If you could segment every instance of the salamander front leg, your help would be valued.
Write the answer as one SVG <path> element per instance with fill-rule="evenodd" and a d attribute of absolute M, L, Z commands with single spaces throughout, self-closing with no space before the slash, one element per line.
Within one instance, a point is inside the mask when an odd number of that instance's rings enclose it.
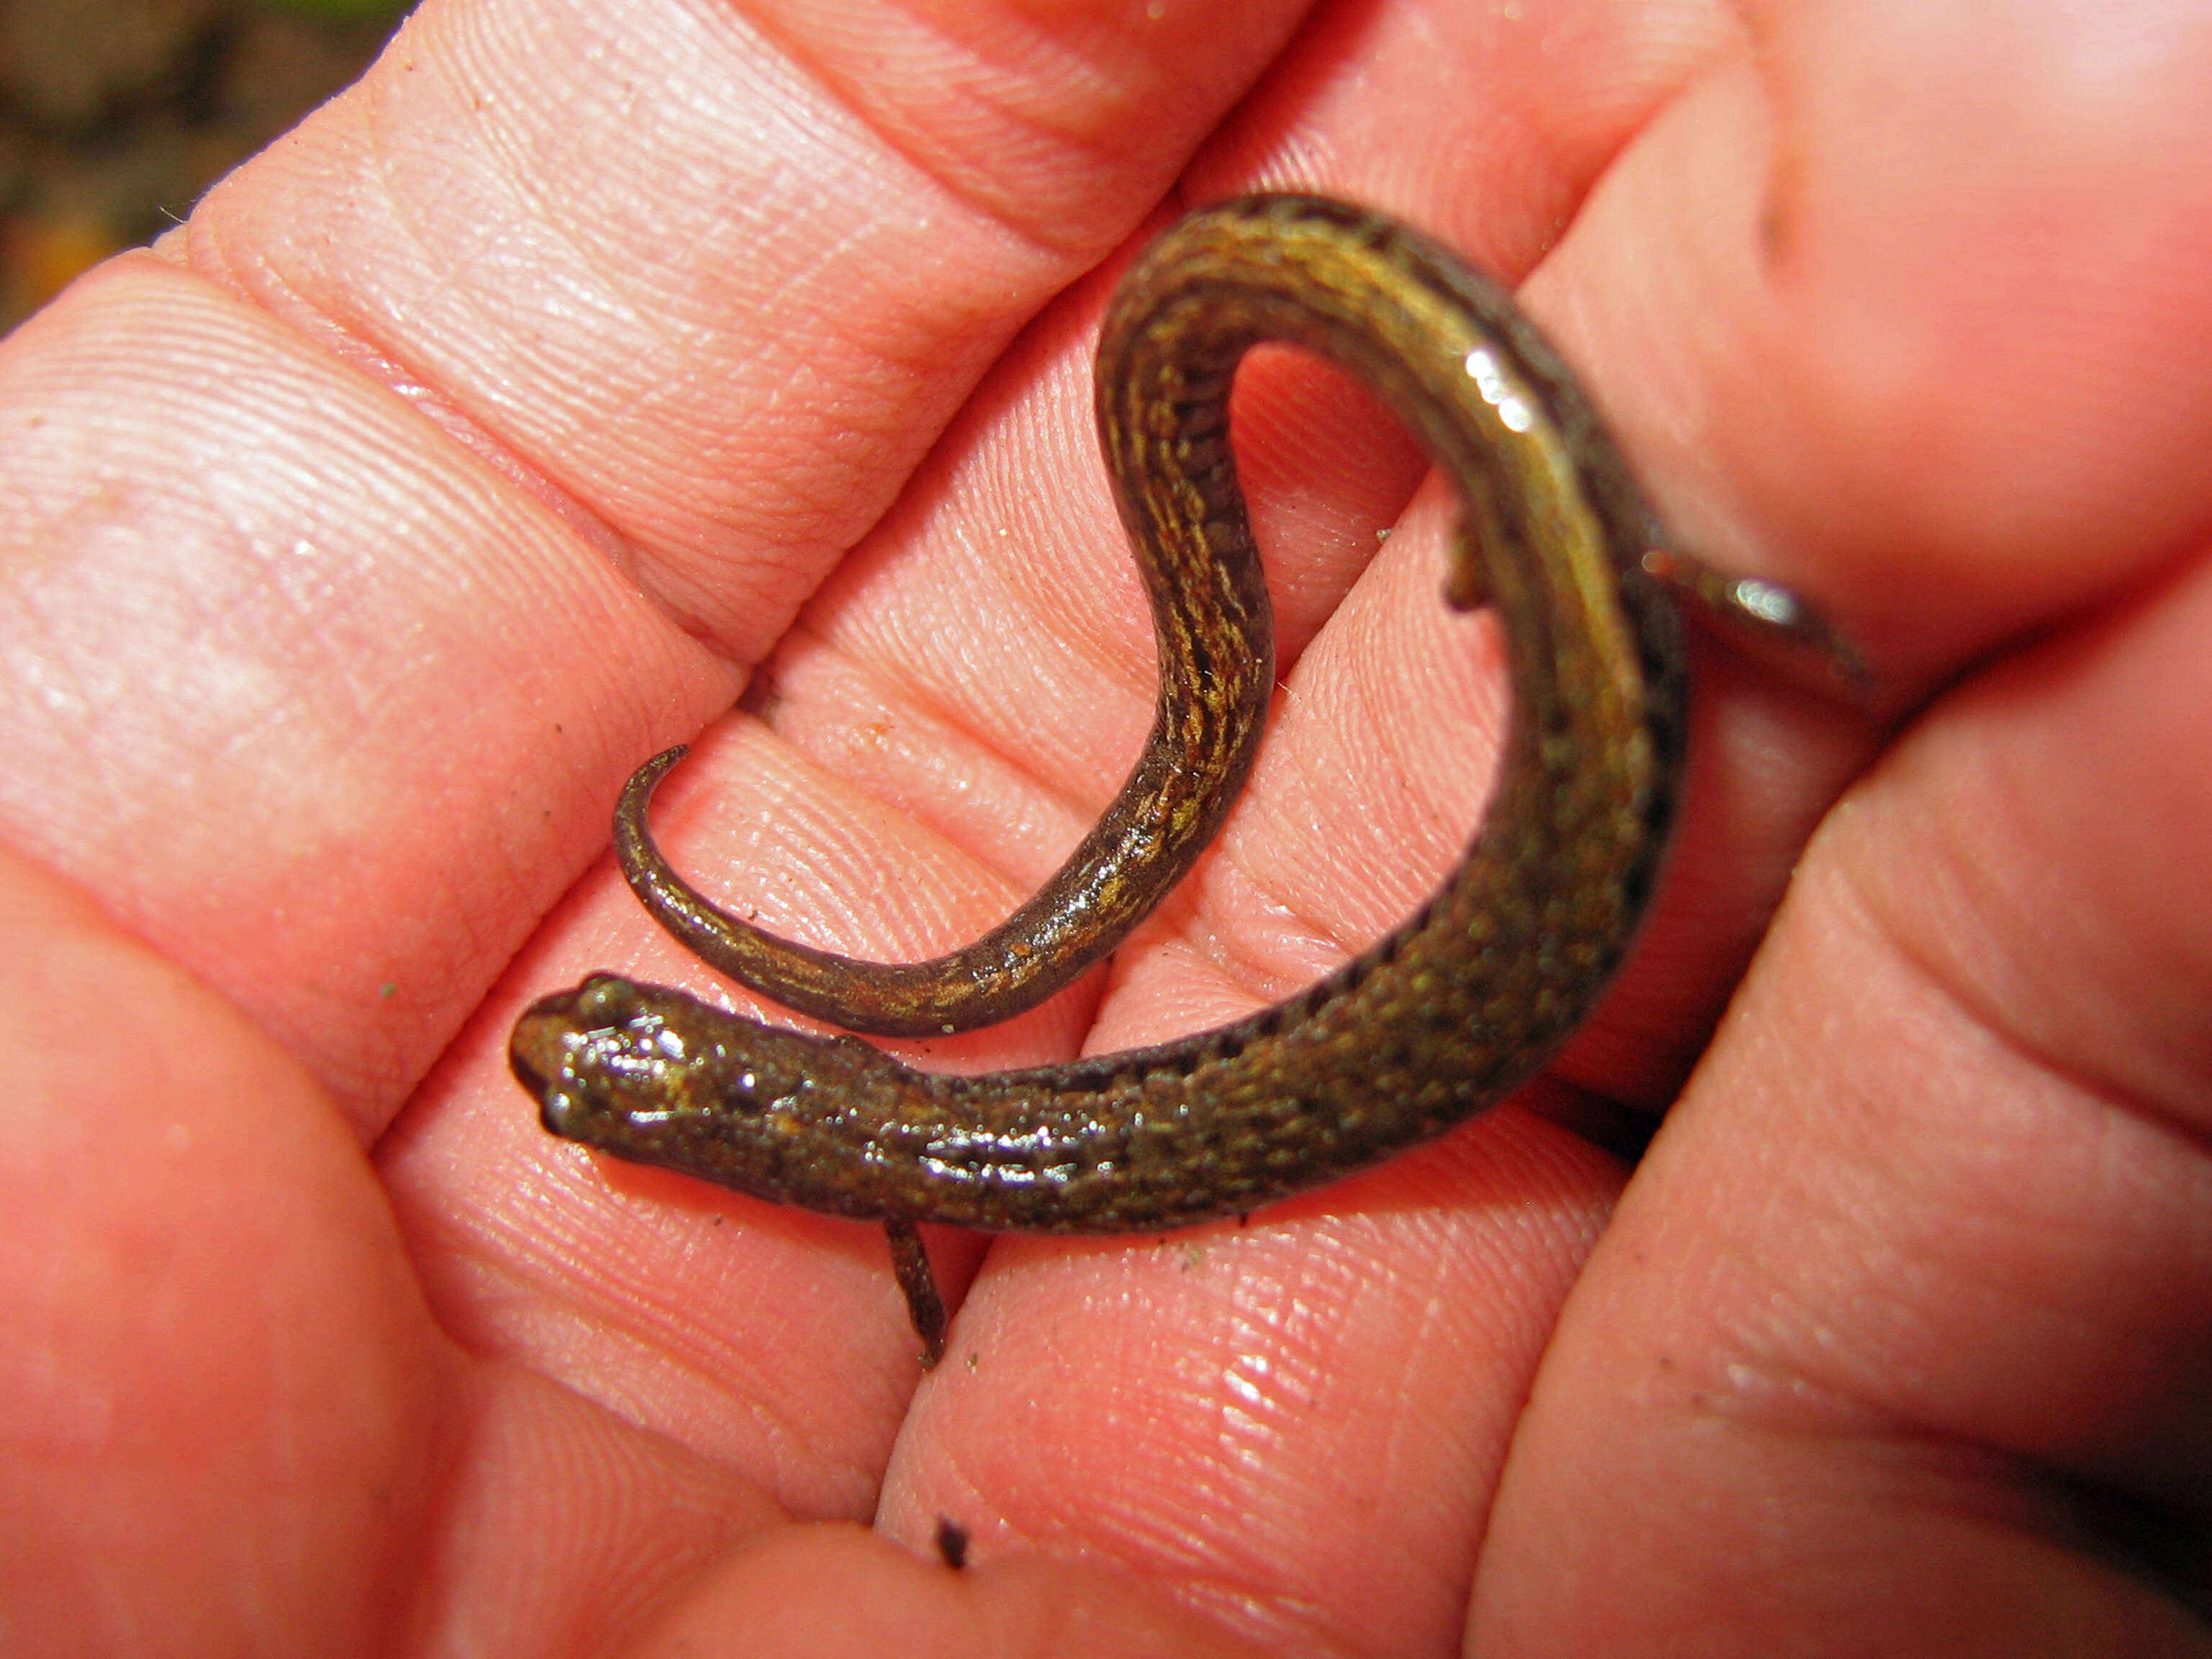
<path fill-rule="evenodd" d="M 922 1341 L 921 1362 L 926 1369 L 933 1369 L 943 1356 L 947 1323 L 946 1312 L 925 1249 L 914 1222 L 903 1219 L 886 1219 L 884 1225 L 896 1279 L 906 1299 L 913 1328 Z"/>

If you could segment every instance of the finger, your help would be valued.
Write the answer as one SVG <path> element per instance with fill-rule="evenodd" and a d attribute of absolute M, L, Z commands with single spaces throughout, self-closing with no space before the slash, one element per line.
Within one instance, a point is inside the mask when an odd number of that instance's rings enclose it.
<path fill-rule="evenodd" d="M 209 991 L 114 928 L 87 898 L 11 854 L 0 860 L 0 1007 L 6 1008 L 9 1079 L 0 1188 L 0 1591 L 11 1644 L 26 1652 L 238 1651 L 258 1646 L 344 1652 L 404 1589 L 440 1486 L 433 1457 L 456 1364 L 425 1316 L 398 1239 L 343 1122 L 304 1072 Z"/>
<path fill-rule="evenodd" d="M 886 1480 L 878 1526 L 919 1548 L 941 1514 L 969 1528 L 981 1565 L 1034 1553 L 1115 1563 L 1265 1645 L 1394 1654 L 1449 1650 L 1456 1642 L 1484 1518 L 1526 1384 L 1622 1175 L 1609 1155 L 1518 1107 L 1506 1107 L 1379 1171 L 1233 1222 L 1159 1237 L 1082 1242 L 1000 1238 L 957 1316 L 946 1358 L 922 1387 Z"/>
<path fill-rule="evenodd" d="M 1471 1640 L 1486 1652 L 2189 1651 L 2211 1597 L 2201 1547 L 2212 1387 L 2203 1335 L 2212 1313 L 2212 1168 L 2203 1010 L 2212 992 L 2212 916 L 2199 900 L 2212 799 L 2200 761 L 2212 724 L 2202 641 L 2212 619 L 2212 584 L 2204 560 L 2136 603 L 2008 660 L 1938 704 L 1824 831 L 1713 1054 L 1649 1158 L 1568 1309 L 1510 1470 L 1483 1562 Z"/>
<path fill-rule="evenodd" d="M 1840 4 L 1763 11 L 1750 23 L 1759 52 L 1721 59 L 1620 157 L 1524 296 L 1575 362 L 1597 366 L 1600 402 L 1677 537 L 1717 564 L 1797 584 L 1872 658 L 1886 706 L 1902 709 L 1993 646 L 2142 580 L 2212 508 L 2203 470 L 2191 461 L 2212 401 L 2212 333 L 2192 274 L 2212 231 L 2198 145 L 2185 141 L 2207 47 L 2195 12 L 2157 3 L 2087 21 L 2049 5 L 1984 5 L 1938 16 L 1901 6 Z M 1783 689 L 1778 696 L 1706 651 L 1683 826 L 1639 956 L 1566 1062 L 1569 1075 L 1610 1090 L 1641 1075 L 1643 1098 L 1665 1099 L 1710 1024 L 1711 987 L 1730 982 L 1818 810 L 1867 756 L 1868 728 Z M 2141 58 L 2159 67 L 2150 80 L 2104 78 L 2095 67 Z"/>
<path fill-rule="evenodd" d="M 727 687 L 724 672 L 658 623 L 632 591 L 547 512 L 374 386 L 280 325 L 143 255 L 110 267 L 9 338 L 0 362 L 10 497 L 8 579 L 0 589 L 12 670 L 0 684 L 13 737 L 0 810 L 14 843 L 98 894 L 109 912 L 246 1010 L 338 1094 L 364 1133 L 379 1127 L 532 917 L 605 834 L 580 816 L 604 771 L 648 738 L 635 685 L 703 712 Z M 527 778 L 515 758 L 568 732 L 571 757 Z"/>
<path fill-rule="evenodd" d="M 983 4 L 933 13 L 952 58 L 968 27 L 978 53 L 957 76 L 916 46 L 882 82 L 967 161 L 938 181 L 918 144 L 893 145 L 830 85 L 885 42 L 854 10 L 799 15 L 789 40 L 726 6 L 544 4 L 427 7 L 363 84 L 210 198 L 172 267 L 143 256 L 117 264 L 9 341 L 0 370 L 9 495 L 8 721 L 21 746 L 0 787 L 6 833 L 248 1010 L 341 1095 L 367 1133 L 381 1126 L 530 928 L 602 842 L 616 787 L 640 757 L 697 729 L 848 542 L 890 501 L 975 375 L 1042 300 L 1112 244 L 1288 24 L 1289 7 L 1238 7 L 1188 40 L 1184 21 L 1066 15 L 1055 24 Z M 1139 143 L 1095 143 L 1147 98 L 1168 101 Z M 1026 218 L 999 211 L 1033 173 L 1044 181 Z M 976 171 L 995 155 L 1003 189 L 984 191 Z"/>
<path fill-rule="evenodd" d="M 1893 698 L 1908 700 L 1994 645 L 2136 580 L 2175 552 L 2205 519 L 2212 483 L 2194 458 L 2212 398 L 2212 327 L 2194 277 L 2212 232 L 2199 105 L 2209 46 L 2201 11 L 2159 0 L 2094 18 L 2041 1 L 1928 10 L 1880 0 L 1761 8 L 1752 26 L 1763 49 L 1680 100 L 1606 179 L 1530 296 L 1575 359 L 1617 364 L 1605 405 L 1677 531 L 1729 567 L 1757 568 L 1808 588 L 1871 652 Z"/>
<path fill-rule="evenodd" d="M 770 1497 L 729 1467 L 689 1451 L 525 1367 L 465 1364 L 444 1397 L 443 1435 L 422 1450 L 441 1477 L 433 1524 L 405 1537 L 413 1576 L 378 1608 L 388 1629 L 402 1610 L 417 1646 L 556 1656 L 612 1653 L 687 1597 L 729 1557 L 758 1550 L 790 1528 Z"/>
<path fill-rule="evenodd" d="M 0 1192 L 0 1594 L 11 1650 L 88 1656 L 154 1650 L 356 1652 L 398 1625 L 505 1652 L 599 1652 L 708 1560 L 779 1518 L 767 1498 L 737 1478 L 518 1368 L 472 1364 L 431 1322 L 400 1234 L 341 1115 L 301 1066 L 218 998 L 113 927 L 89 900 L 13 855 L 0 854 L 0 1007 L 8 1008 L 9 1090 Z"/>
<path fill-rule="evenodd" d="M 748 664 L 782 632 L 795 605 L 884 509 L 1006 339 L 1042 301 L 1116 243 L 1296 18 L 1295 6 L 1248 0 L 1198 16 L 964 3 L 917 14 L 883 3 L 712 5 L 669 0 L 629 13 L 568 3 L 428 9 L 366 82 L 195 216 L 191 265 L 414 386 L 597 527 L 671 612 Z"/>
<path fill-rule="evenodd" d="M 997 1659 L 1157 1655 L 1165 1659 L 1224 1659 L 1261 1652 L 1164 1601 L 1147 1588 L 1088 1564 L 1028 1560 L 957 1572 L 854 1528 L 824 1525 L 788 1530 L 702 1579 L 690 1595 L 627 1652 L 640 1659 L 738 1650 L 765 1659 L 833 1659 L 896 1652 L 921 1659 L 988 1653 Z"/>

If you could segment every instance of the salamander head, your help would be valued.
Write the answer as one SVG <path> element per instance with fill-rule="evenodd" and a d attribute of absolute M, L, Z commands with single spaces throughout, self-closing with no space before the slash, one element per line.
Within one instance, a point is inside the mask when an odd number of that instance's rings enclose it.
<path fill-rule="evenodd" d="M 510 1042 L 510 1067 L 540 1105 L 542 1121 L 550 1132 L 625 1158 L 677 1168 L 750 1191 L 773 1174 L 792 1137 L 825 1109 L 823 1077 L 890 1063 L 875 1051 L 848 1038 L 821 1038 L 764 1026 L 669 989 L 599 974 L 577 988 L 537 1001 L 518 1021 Z"/>

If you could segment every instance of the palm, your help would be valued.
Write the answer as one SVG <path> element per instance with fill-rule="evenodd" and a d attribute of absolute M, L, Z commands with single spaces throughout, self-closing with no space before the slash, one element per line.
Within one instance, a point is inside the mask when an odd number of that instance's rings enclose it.
<path fill-rule="evenodd" d="M 1763 23 L 1765 83 L 1726 20 L 1554 9 L 1533 20 L 1324 7 L 1279 54 L 1291 8 L 1182 12 L 1069 41 L 1097 74 L 1027 79 L 1000 17 L 975 7 L 950 59 L 810 34 L 804 8 L 757 40 L 725 12 L 603 18 L 533 3 L 428 10 L 364 88 L 203 207 L 185 262 L 120 261 L 0 351 L 9 479 L 9 908 L 20 1125 L 5 1194 L 10 1516 L 0 1604 L 49 1647 L 349 1649 L 441 1640 L 550 1654 L 659 1628 L 822 1652 L 979 1626 L 988 1645 L 1046 1627 L 1153 1648 L 1229 1640 L 1168 1610 L 1196 1606 L 1269 1647 L 1348 1652 L 1698 1650 L 2024 1650 L 2188 1640 L 2174 1605 L 2069 1540 L 2052 1488 L 2192 1508 L 2207 1284 L 2202 778 L 2203 582 L 2175 553 L 2207 507 L 2186 447 L 2206 410 L 2212 314 L 2171 277 L 2212 225 L 2194 122 L 2212 34 L 2131 80 L 2125 107 L 2036 97 L 2027 50 L 1914 39 L 1869 65 L 1802 18 Z M 501 1058 L 519 1004 L 599 966 L 705 985 L 596 859 L 621 777 L 665 742 L 702 743 L 659 820 L 676 858 L 775 926 L 866 955 L 918 956 L 978 932 L 1047 870 L 1115 781 L 1151 703 L 1142 606 L 1089 454 L 1085 346 L 1107 258 L 1171 186 L 1211 197 L 1317 155 L 1296 181 L 1392 208 L 1511 274 L 1538 266 L 1531 293 L 1691 540 L 1827 596 L 1906 694 L 2035 627 L 2052 632 L 1922 715 L 1819 840 L 1729 1025 L 1636 1178 L 1581 1137 L 1517 1107 L 1344 1188 L 1164 1243 L 937 1241 L 940 1264 L 979 1261 L 945 1370 L 923 1386 L 873 1233 L 596 1164 L 538 1133 Z M 1291 665 L 1267 759 L 1219 850 L 1104 980 L 941 1050 L 948 1064 L 1039 1060 L 1191 1029 L 1295 988 L 1408 909 L 1477 813 L 1498 695 L 1481 629 L 1441 610 L 1416 462 L 1340 383 L 1278 360 L 1240 390 L 1240 440 Z M 1870 742 L 1857 718 L 1714 658 L 1683 842 L 1644 953 L 1536 1104 L 1666 1103 L 1814 820 Z M 969 1583 L 830 1520 L 922 1544 L 941 1513 L 978 1535 Z M 1990 342 L 2063 340 L 2073 373 Z M 1893 89 L 1877 125 L 1850 100 L 1878 72 Z M 1833 1619 L 1838 1560 L 1863 1614 Z"/>

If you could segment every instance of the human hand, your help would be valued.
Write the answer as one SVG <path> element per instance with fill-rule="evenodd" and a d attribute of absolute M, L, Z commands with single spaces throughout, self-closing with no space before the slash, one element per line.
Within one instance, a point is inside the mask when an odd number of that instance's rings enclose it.
<path fill-rule="evenodd" d="M 33 1651 L 434 1649 L 1066 1650 L 1562 1652 L 2181 1650 L 2202 1632 L 2130 1569 L 2199 1509 L 2207 1275 L 2203 571 L 2208 203 L 2199 108 L 2212 38 L 2191 12 L 1759 15 L 1538 5 L 1503 12 L 1259 5 L 1000 11 L 604 7 L 507 3 L 427 9 L 365 85 L 216 192 L 179 245 L 110 265 L 0 348 L 7 493 L 5 872 L 14 1127 L 3 1188 L 8 1629 Z M 1395 212 L 1518 278 L 1688 546 L 1817 595 L 1871 652 L 1899 714 L 1950 678 L 1826 822 L 1722 1032 L 1635 1174 L 1554 1120 L 1669 1100 L 1820 812 L 1875 743 L 1865 720 L 1708 651 L 1687 821 L 1644 950 L 1535 1098 L 1352 1183 L 1167 1241 L 932 1240 L 948 1279 L 975 1269 L 945 1366 L 921 1384 L 878 1233 L 586 1158 L 540 1132 L 501 1055 L 518 1006 L 598 967 L 708 988 L 599 857 L 622 778 L 669 741 L 700 742 L 655 818 L 682 867 L 782 930 L 869 956 L 920 956 L 978 933 L 1049 868 L 1115 784 L 1150 714 L 1146 617 L 1089 440 L 1088 337 L 1116 257 L 1170 210 L 1263 183 L 1322 190 Z M 1008 1025 L 936 1047 L 942 1064 L 1018 1064 L 1194 1030 L 1298 988 L 1413 908 L 1477 816 L 1501 693 L 1485 628 L 1444 613 L 1419 460 L 1340 381 L 1276 357 L 1239 387 L 1240 454 L 1278 598 L 1287 686 L 1260 771 L 1219 848 L 1110 973 Z M 941 1513 L 976 1535 L 969 1575 L 915 1558 Z"/>

